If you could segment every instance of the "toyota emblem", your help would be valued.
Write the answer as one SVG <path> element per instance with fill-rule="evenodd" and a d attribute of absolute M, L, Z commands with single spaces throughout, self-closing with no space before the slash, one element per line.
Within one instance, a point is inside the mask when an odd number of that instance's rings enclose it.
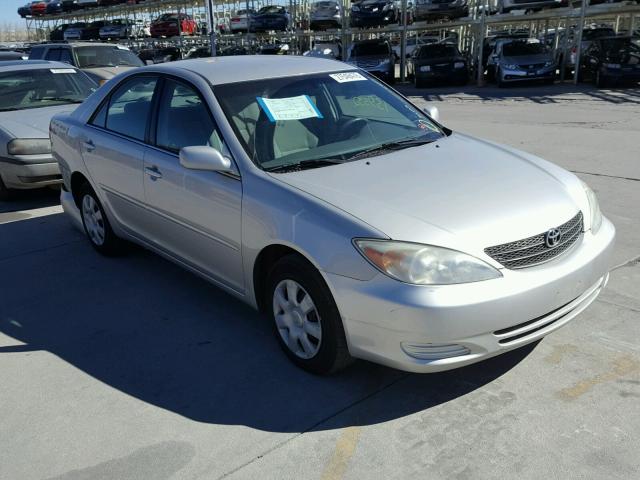
<path fill-rule="evenodd" d="M 556 247 L 559 243 L 561 239 L 562 233 L 559 228 L 554 228 L 545 233 L 544 239 L 545 244 L 548 248 L 552 248 Z"/>

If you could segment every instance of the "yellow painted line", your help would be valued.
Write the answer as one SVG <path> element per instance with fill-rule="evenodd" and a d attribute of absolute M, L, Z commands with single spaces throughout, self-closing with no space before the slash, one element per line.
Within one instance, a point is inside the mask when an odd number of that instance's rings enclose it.
<path fill-rule="evenodd" d="M 325 468 L 321 477 L 322 480 L 338 480 L 342 478 L 345 472 L 349 462 L 355 451 L 360 435 L 361 430 L 360 427 L 347 427 L 341 434 L 336 443 L 335 449 L 329 462 Z"/>
<path fill-rule="evenodd" d="M 640 362 L 626 355 L 617 358 L 613 362 L 611 370 L 581 381 L 573 385 L 558 392 L 558 396 L 565 400 L 573 400 L 581 396 L 589 391 L 594 387 L 603 383 L 612 381 L 640 370 Z"/>

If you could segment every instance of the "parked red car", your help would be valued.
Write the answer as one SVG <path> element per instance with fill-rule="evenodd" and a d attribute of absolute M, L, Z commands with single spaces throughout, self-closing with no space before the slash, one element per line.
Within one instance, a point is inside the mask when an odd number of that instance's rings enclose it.
<path fill-rule="evenodd" d="M 32 17 L 33 16 L 41 16 L 46 14 L 46 10 L 47 6 L 45 1 L 39 1 L 32 3 L 30 7 Z"/>
<path fill-rule="evenodd" d="M 168 13 L 162 15 L 151 23 L 150 29 L 151 37 L 155 38 L 164 36 L 167 37 L 177 36 L 181 33 L 183 35 L 195 35 L 197 31 L 197 24 L 190 15 L 184 14 Z M 180 21 L 180 29 L 178 26 L 178 21 Z"/>

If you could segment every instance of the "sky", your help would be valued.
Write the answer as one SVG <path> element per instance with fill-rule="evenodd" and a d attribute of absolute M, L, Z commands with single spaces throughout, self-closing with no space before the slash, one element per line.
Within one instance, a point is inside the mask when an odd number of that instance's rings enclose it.
<path fill-rule="evenodd" d="M 21 6 L 27 3 L 27 0 L 0 0 L 0 6 L 1 10 L 0 17 L 0 22 L 5 20 L 10 22 L 23 21 L 17 13 L 17 9 Z"/>

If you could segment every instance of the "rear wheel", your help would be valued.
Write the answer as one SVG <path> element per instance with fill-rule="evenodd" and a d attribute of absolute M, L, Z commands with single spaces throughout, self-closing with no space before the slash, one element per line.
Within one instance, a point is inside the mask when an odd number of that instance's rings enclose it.
<path fill-rule="evenodd" d="M 10 199 L 11 195 L 11 191 L 7 188 L 3 182 L 1 176 L 0 179 L 0 201 L 6 201 Z"/>
<path fill-rule="evenodd" d="M 81 188 L 80 193 L 80 209 L 84 230 L 93 247 L 100 253 L 107 256 L 115 255 L 121 252 L 123 244 L 122 240 L 116 236 L 111 227 L 105 212 L 96 194 L 89 184 L 85 183 Z"/>
<path fill-rule="evenodd" d="M 349 354 L 341 318 L 334 300 L 320 273 L 305 260 L 297 255 L 288 255 L 276 263 L 269 274 L 267 285 L 265 303 L 274 326 L 276 336 L 282 348 L 293 363 L 310 372 L 318 374 L 330 374 L 343 369 L 354 360 Z"/>
<path fill-rule="evenodd" d="M 599 69 L 596 73 L 595 83 L 598 88 L 604 88 L 607 86 L 607 82 L 605 76 L 601 74 L 600 70 Z"/>

